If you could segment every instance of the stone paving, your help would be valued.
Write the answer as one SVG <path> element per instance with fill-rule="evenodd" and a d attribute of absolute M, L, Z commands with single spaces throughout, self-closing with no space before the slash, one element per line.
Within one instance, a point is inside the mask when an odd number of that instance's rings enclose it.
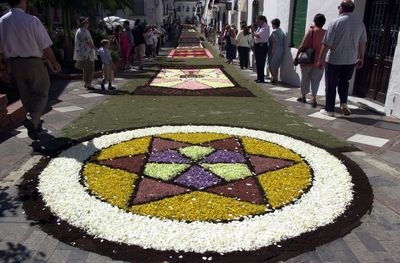
<path fill-rule="evenodd" d="M 294 98 L 298 96 L 298 89 L 265 85 L 260 86 L 290 109 L 305 117 L 307 123 L 334 135 L 340 139 L 347 140 L 357 134 L 382 138 L 374 145 L 385 143 L 380 147 L 368 145 L 375 141 L 370 138 L 353 144 L 363 151 L 347 153 L 346 155 L 361 166 L 369 178 L 375 194 L 374 206 L 370 215 L 366 215 L 363 219 L 363 224 L 348 235 L 331 243 L 319 247 L 314 251 L 306 253 L 287 261 L 288 262 L 400 262 L 400 131 L 396 130 L 399 121 L 361 109 L 356 109 L 351 117 L 343 118 L 339 113 L 333 121 L 309 116 L 319 111 L 307 105 L 294 102 Z M 0 134 L 0 258 L 0 262 L 53 262 L 57 263 L 68 262 L 117 262 L 105 257 L 81 250 L 69 244 L 62 243 L 41 231 L 38 225 L 26 220 L 20 201 L 17 197 L 17 188 L 18 182 L 22 175 L 39 160 L 40 156 L 31 156 L 30 140 L 26 138 L 26 133 L 22 128 L 16 130 Z M 107 96 L 90 95 L 84 90 L 79 82 L 62 82 L 54 82 L 51 96 L 50 105 L 53 109 L 44 116 L 46 126 L 55 136 L 61 128 L 86 110 L 103 101 Z M 243 71 L 250 79 L 254 78 L 251 71 Z M 117 82 L 116 86 L 120 85 L 125 81 L 121 79 Z M 381 127 L 391 127 L 387 129 Z"/>

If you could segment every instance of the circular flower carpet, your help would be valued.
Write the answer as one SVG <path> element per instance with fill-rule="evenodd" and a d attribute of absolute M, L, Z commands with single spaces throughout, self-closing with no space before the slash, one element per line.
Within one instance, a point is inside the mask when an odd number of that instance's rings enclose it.
<path fill-rule="evenodd" d="M 255 262 L 288 258 L 344 235 L 359 224 L 359 220 L 370 207 L 372 198 L 371 189 L 365 176 L 357 166 L 346 158 L 284 135 L 240 128 L 212 126 L 164 126 L 127 131 L 100 136 L 69 148 L 52 160 L 45 160 L 35 169 L 26 175 L 21 194 L 26 197 L 25 208 L 32 219 L 40 221 L 44 230 L 64 241 L 85 249 L 120 259 L 142 262 L 200 262 L 204 261 L 225 262 Z"/>

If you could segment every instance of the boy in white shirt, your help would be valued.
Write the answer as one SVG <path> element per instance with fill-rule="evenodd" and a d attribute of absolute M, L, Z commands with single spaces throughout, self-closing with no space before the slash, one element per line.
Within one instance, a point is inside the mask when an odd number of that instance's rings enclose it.
<path fill-rule="evenodd" d="M 101 85 L 101 89 L 105 91 L 105 83 L 108 82 L 109 86 L 108 85 L 108 90 L 115 90 L 115 87 L 112 86 L 113 74 L 114 76 L 112 59 L 110 49 L 109 51 L 110 45 L 110 41 L 106 39 L 105 39 L 101 41 L 101 47 L 97 52 L 100 57 L 103 64 L 103 79 Z"/>

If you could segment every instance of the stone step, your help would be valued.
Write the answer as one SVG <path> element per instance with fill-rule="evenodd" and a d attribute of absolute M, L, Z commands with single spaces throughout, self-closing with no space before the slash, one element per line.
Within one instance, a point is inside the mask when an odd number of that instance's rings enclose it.
<path fill-rule="evenodd" d="M 0 111 L 4 106 L 4 108 L 6 107 L 8 103 L 8 99 L 6 94 L 0 94 Z"/>
<path fill-rule="evenodd" d="M 9 118 L 9 122 L 10 120 L 8 127 L 15 127 L 20 125 L 25 118 L 26 116 L 26 112 L 23 106 L 21 101 L 19 100 L 7 106 L 7 115 Z"/>

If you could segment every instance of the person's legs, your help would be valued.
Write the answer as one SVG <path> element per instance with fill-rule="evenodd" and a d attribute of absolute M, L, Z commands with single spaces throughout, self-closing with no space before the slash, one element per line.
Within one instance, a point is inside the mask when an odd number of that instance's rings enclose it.
<path fill-rule="evenodd" d="M 301 71 L 301 85 L 300 83 L 301 98 L 303 98 L 305 99 L 300 102 L 304 102 L 307 94 L 310 92 L 310 72 L 311 67 L 301 66 L 300 65 Z"/>
<path fill-rule="evenodd" d="M 267 44 L 263 44 L 261 48 L 261 63 L 260 67 L 261 73 L 261 80 L 264 81 L 265 81 L 265 68 L 266 62 L 268 51 L 268 46 Z"/>
<path fill-rule="evenodd" d="M 89 59 L 85 61 L 84 60 L 83 78 L 84 82 L 86 86 L 91 86 L 93 80 L 94 68 L 94 61 L 92 61 Z"/>
<path fill-rule="evenodd" d="M 239 58 L 240 66 L 243 70 L 244 64 L 244 54 L 243 47 L 238 47 Z"/>
<path fill-rule="evenodd" d="M 256 68 L 257 76 L 257 80 L 260 80 L 260 66 L 261 62 L 260 57 L 260 48 L 258 44 L 255 44 L 254 47 L 254 52 Z"/>
<path fill-rule="evenodd" d="M 36 140 L 38 135 L 38 129 L 41 122 L 41 117 L 48 103 L 48 94 L 50 86 L 50 79 L 46 68 L 41 59 L 12 59 L 10 62 L 11 71 L 15 79 L 22 103 L 27 113 L 26 119 L 23 124 L 28 130 L 28 136 L 32 139 Z"/>
<path fill-rule="evenodd" d="M 348 96 L 349 82 L 353 75 L 355 69 L 355 65 L 341 65 L 339 71 L 340 69 L 340 74 L 338 84 L 338 92 L 340 99 L 340 104 L 347 103 Z"/>
<path fill-rule="evenodd" d="M 266 60 L 266 55 L 268 50 L 266 45 L 264 44 L 262 47 L 260 44 L 256 44 L 255 47 L 256 64 L 257 70 L 257 80 L 264 82 L 265 75 L 264 71 Z"/>
<path fill-rule="evenodd" d="M 243 54 L 244 63 L 244 67 L 247 68 L 249 67 L 249 60 L 250 48 L 245 47 L 243 50 L 244 56 Z"/>
<path fill-rule="evenodd" d="M 142 44 L 138 46 L 137 50 L 137 54 L 139 69 L 142 69 L 142 58 L 144 57 L 145 51 L 145 44 Z"/>
<path fill-rule="evenodd" d="M 325 74 L 326 96 L 325 101 L 326 99 L 325 111 L 333 113 L 335 108 L 336 92 L 336 88 L 338 84 L 339 80 L 340 72 L 339 73 L 340 66 L 327 63 L 326 62 Z"/>
<path fill-rule="evenodd" d="M 274 83 L 278 81 L 278 76 L 279 70 L 278 68 L 270 67 L 269 68 L 271 75 L 271 82 Z"/>
<path fill-rule="evenodd" d="M 311 84 L 311 88 L 312 96 L 315 98 L 317 95 L 320 84 L 321 78 L 322 80 L 323 72 L 325 72 L 321 69 L 317 68 L 309 68 L 311 69 L 310 74 Z"/>
<path fill-rule="evenodd" d="M 32 69 L 31 90 L 32 90 L 30 102 L 29 101 L 30 107 L 30 115 L 33 123 L 36 129 L 41 121 L 41 117 L 46 108 L 48 101 L 48 96 L 50 85 L 50 81 L 47 69 L 41 60 L 35 60 L 32 64 L 36 65 Z"/>

